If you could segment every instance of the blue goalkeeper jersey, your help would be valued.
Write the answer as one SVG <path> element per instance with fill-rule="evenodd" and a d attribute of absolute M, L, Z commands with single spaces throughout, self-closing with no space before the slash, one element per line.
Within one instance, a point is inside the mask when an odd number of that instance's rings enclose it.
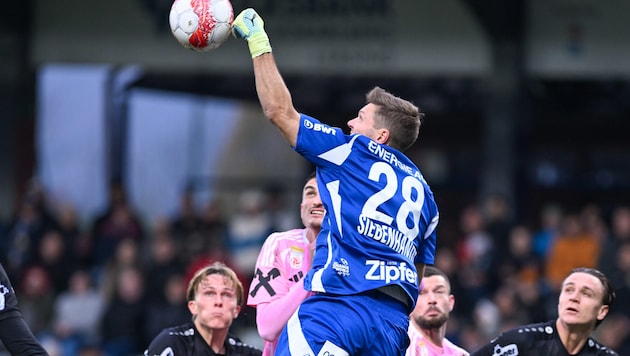
<path fill-rule="evenodd" d="M 433 265 L 436 246 L 436 229 L 439 218 L 438 209 L 431 190 L 417 167 L 402 153 L 391 147 L 379 144 L 364 135 L 345 135 L 341 129 L 328 126 L 309 116 L 302 114 L 295 150 L 316 166 L 319 191 L 326 213 L 318 239 L 312 268 L 304 279 L 304 285 L 307 290 L 343 295 L 355 294 L 392 284 L 401 286 L 415 303 L 418 293 L 418 277 L 414 262 Z"/>

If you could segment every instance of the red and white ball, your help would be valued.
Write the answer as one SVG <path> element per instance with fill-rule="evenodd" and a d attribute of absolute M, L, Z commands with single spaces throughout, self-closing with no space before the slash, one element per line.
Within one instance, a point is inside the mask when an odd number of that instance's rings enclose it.
<path fill-rule="evenodd" d="M 229 38 L 231 31 L 231 26 L 234 19 L 233 7 L 229 0 L 175 0 L 171 7 L 169 18 L 169 22 L 171 31 L 180 44 L 187 48 L 202 52 L 206 52 L 217 48 Z"/>

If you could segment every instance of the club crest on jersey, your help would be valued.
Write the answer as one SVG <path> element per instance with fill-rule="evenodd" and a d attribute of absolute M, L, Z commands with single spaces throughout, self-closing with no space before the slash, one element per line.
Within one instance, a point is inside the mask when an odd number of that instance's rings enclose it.
<path fill-rule="evenodd" d="M 336 271 L 338 275 L 343 276 L 345 277 L 350 275 L 349 267 L 350 269 L 350 267 L 347 261 L 343 258 L 340 259 L 341 262 L 336 262 L 338 261 L 333 262 L 332 268 Z"/>
<path fill-rule="evenodd" d="M 291 246 L 290 249 L 289 262 L 290 260 L 290 267 L 294 269 L 298 269 L 302 268 L 302 263 L 304 255 L 304 249 L 300 247 L 296 246 Z"/>

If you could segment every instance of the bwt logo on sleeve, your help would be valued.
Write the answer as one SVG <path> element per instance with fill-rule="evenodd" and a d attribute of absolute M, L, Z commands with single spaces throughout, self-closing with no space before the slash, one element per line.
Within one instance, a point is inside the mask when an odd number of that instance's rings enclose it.
<path fill-rule="evenodd" d="M 304 127 L 310 130 L 321 132 L 328 134 L 336 135 L 336 130 L 326 125 L 319 123 L 314 123 L 309 120 L 304 119 Z"/>

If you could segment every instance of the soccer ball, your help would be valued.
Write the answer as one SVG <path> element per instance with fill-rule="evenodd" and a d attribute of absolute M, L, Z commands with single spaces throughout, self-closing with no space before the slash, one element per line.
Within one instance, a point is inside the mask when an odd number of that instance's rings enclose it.
<path fill-rule="evenodd" d="M 227 40 L 231 32 L 231 26 L 234 19 L 233 7 L 230 0 L 175 0 L 172 5 L 169 16 L 169 22 L 171 31 L 178 42 L 187 48 L 202 52 L 206 52 L 217 48 Z"/>

